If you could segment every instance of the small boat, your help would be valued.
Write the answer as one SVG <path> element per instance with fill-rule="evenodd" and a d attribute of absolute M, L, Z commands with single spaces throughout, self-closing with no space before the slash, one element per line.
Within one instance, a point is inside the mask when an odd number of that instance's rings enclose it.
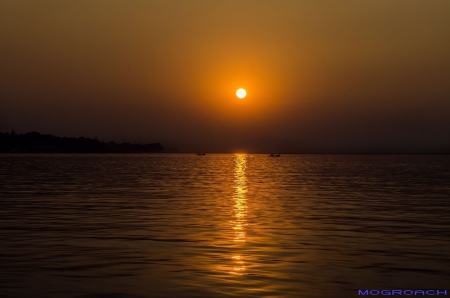
<path fill-rule="evenodd" d="M 273 157 L 280 157 L 280 154 L 271 154 L 268 156 Z"/>
<path fill-rule="evenodd" d="M 204 153 L 197 153 L 197 155 L 204 156 L 206 154 Z"/>

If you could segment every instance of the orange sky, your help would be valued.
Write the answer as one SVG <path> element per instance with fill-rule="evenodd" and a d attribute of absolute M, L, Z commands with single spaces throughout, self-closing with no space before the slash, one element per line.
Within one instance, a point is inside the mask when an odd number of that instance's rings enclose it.
<path fill-rule="evenodd" d="M 0 132 L 13 128 L 19 132 L 35 131 L 63 136 L 97 136 L 101 139 L 136 142 L 161 142 L 167 146 L 177 146 L 180 150 L 228 152 L 238 150 L 257 152 L 329 152 L 390 151 L 450 149 L 450 116 L 450 24 L 450 2 L 446 0 L 424 1 L 271 1 L 265 0 L 243 1 L 112 1 L 14 1 L 0 1 Z M 248 96 L 243 101 L 236 99 L 235 92 L 240 86 L 247 90 Z"/>

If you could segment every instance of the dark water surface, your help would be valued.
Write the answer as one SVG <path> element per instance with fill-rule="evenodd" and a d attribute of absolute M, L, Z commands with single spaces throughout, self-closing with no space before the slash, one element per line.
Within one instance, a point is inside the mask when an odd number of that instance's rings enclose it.
<path fill-rule="evenodd" d="M 188 154 L 108 155 L 0 155 L 0 297 L 327 297 L 357 297 L 357 289 L 450 289 L 450 156 L 401 156 L 289 155 L 273 158 L 263 155 L 212 155 L 200 156 Z"/>

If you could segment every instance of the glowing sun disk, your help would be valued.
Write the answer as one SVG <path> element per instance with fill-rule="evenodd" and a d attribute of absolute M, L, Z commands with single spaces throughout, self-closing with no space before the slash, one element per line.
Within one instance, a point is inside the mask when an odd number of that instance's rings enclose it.
<path fill-rule="evenodd" d="M 236 96 L 241 99 L 245 98 L 246 96 L 246 90 L 242 88 L 238 89 L 236 92 Z"/>

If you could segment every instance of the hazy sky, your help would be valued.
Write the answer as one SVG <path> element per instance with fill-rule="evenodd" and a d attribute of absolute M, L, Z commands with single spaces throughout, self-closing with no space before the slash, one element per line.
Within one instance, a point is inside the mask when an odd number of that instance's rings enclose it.
<path fill-rule="evenodd" d="M 333 152 L 450 150 L 450 0 L 421 1 L 407 0 L 304 1 L 232 0 L 127 1 L 107 0 L 85 1 L 5 0 L 0 2 L 0 131 L 8 131 L 12 128 L 21 133 L 35 131 L 63 136 L 95 136 L 106 141 L 157 142 L 184 150 L 225 152 L 239 150 L 254 152 Z M 241 87 L 247 89 L 248 95 L 243 101 L 236 98 L 235 91 Z"/>

